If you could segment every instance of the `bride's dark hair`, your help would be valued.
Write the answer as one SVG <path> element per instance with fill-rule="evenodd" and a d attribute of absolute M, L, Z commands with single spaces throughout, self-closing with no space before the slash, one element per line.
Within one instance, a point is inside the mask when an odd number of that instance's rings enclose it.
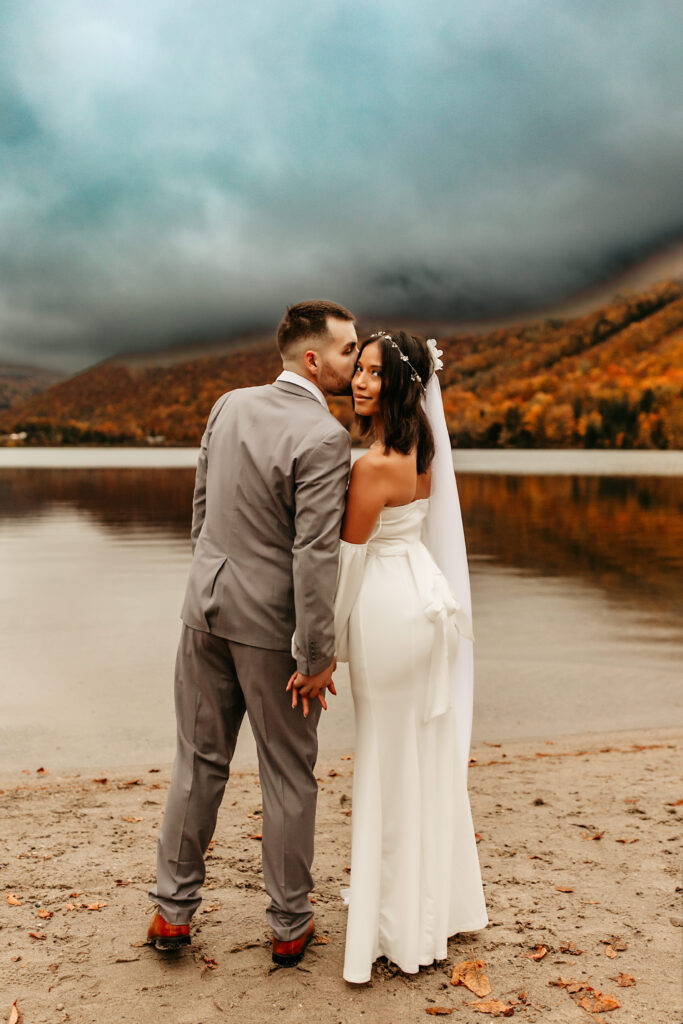
<path fill-rule="evenodd" d="M 362 342 L 359 348 L 359 356 L 369 343 L 378 342 L 382 357 L 382 381 L 379 399 L 379 408 L 383 423 L 383 437 L 385 452 L 392 450 L 407 454 L 417 447 L 417 472 L 421 475 L 427 471 L 434 456 L 434 442 L 432 432 L 422 402 L 423 391 L 432 372 L 432 362 L 426 343 L 422 338 L 399 331 L 371 335 Z M 367 437 L 372 431 L 372 418 L 355 415 L 362 437 Z M 421 381 L 413 379 L 416 373 Z"/>

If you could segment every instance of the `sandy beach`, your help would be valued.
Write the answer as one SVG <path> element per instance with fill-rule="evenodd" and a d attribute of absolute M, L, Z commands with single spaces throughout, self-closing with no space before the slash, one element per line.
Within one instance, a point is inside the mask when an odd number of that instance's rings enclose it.
<path fill-rule="evenodd" d="M 270 957 L 260 862 L 260 792 L 254 771 L 235 772 L 229 784 L 208 862 L 204 902 L 194 921 L 192 947 L 167 957 L 142 944 L 151 911 L 146 895 L 154 870 L 155 842 L 170 774 L 168 764 L 146 765 L 93 778 L 87 773 L 57 776 L 42 765 L 0 778 L 2 808 L 0 930 L 0 1019 L 8 1019 L 15 1001 L 25 1024 L 56 1022 L 162 1021 L 177 1024 L 316 1020 L 320 1024 L 370 1021 L 388 1024 L 425 1020 L 439 1009 L 453 1020 L 492 1020 L 474 1005 L 480 1000 L 467 988 L 450 984 L 454 966 L 463 961 L 483 961 L 499 1014 L 555 1024 L 593 1020 L 629 1024 L 681 1024 L 681 946 L 682 942 L 680 819 L 683 808 L 680 749 L 683 730 L 654 729 L 529 742 L 479 743 L 471 750 L 470 791 L 490 920 L 487 930 L 451 939 L 448 959 L 411 977 L 380 961 L 368 986 L 350 987 L 341 978 L 346 911 L 339 891 L 348 881 L 353 757 L 321 758 L 314 898 L 318 939 L 297 969 L 275 969 Z M 595 1014 L 596 991 L 617 1001 L 618 1008 Z"/>

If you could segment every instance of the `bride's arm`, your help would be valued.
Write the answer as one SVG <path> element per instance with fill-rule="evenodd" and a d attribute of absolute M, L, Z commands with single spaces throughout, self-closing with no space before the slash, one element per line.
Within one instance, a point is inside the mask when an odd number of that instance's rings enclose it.
<path fill-rule="evenodd" d="M 352 469 L 348 491 L 341 536 L 345 542 L 353 544 L 364 544 L 369 540 L 378 518 L 387 501 L 390 492 L 388 476 L 376 462 L 366 454 L 356 461 Z"/>

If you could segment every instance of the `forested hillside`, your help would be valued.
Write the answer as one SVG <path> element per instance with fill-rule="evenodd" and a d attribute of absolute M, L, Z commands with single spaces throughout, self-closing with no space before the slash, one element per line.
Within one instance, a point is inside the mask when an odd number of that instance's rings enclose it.
<path fill-rule="evenodd" d="M 0 361 L 0 410 L 5 410 L 45 390 L 62 378 L 63 374 L 34 367 L 19 365 Z"/>
<path fill-rule="evenodd" d="M 441 378 L 447 419 L 453 443 L 463 447 L 540 447 L 683 448 L 683 284 L 669 280 L 637 294 L 619 297 L 592 314 L 569 320 L 549 319 L 481 334 L 460 334 L 440 339 L 445 365 Z M 171 365 L 129 365 L 113 359 L 56 385 L 0 416 L 1 429 L 27 432 L 27 443 L 144 443 L 153 438 L 168 444 L 198 444 L 211 404 L 227 389 L 272 381 L 281 368 L 275 344 L 257 344 L 225 355 L 192 359 Z M 354 419 L 349 399 L 332 401 L 333 412 L 347 425 Z"/>
<path fill-rule="evenodd" d="M 590 315 L 567 322 L 549 320 L 524 327 L 497 331 L 482 337 L 460 336 L 444 340 L 444 398 L 450 433 L 460 446 L 683 448 L 683 287 L 680 282 L 666 282 L 639 294 L 621 298 Z"/>

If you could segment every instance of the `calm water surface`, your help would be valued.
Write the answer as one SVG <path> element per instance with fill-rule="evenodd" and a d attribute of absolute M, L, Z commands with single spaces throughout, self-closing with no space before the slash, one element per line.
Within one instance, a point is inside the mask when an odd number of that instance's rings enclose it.
<path fill-rule="evenodd" d="M 681 669 L 683 653 L 683 477 L 670 475 L 608 476 L 522 472 L 516 452 L 515 472 L 461 473 L 459 485 L 471 565 L 476 641 L 475 738 L 493 742 L 512 737 L 547 737 L 593 731 L 683 724 Z M 3 696 L 0 718 L 0 772 L 43 765 L 54 770 L 170 761 L 174 748 L 172 677 L 183 591 L 190 560 L 189 529 L 194 470 L 186 466 L 150 467 L 158 453 L 148 452 L 139 468 L 0 468 L 0 675 Z M 320 750 L 331 755 L 353 749 L 352 703 L 342 675 L 339 696 L 322 720 Z M 253 742 L 245 728 L 236 755 L 242 764 L 253 763 Z"/>

